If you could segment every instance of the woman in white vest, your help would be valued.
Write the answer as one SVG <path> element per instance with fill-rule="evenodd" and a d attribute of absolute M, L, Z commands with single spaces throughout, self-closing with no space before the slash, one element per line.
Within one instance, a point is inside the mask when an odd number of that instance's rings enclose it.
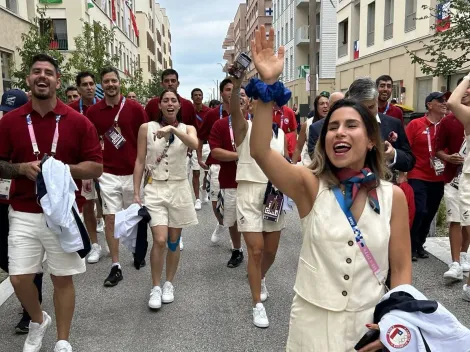
<path fill-rule="evenodd" d="M 174 299 L 174 287 L 172 283 L 176 272 L 180 256 L 179 246 L 182 228 L 198 224 L 198 222 L 191 195 L 191 188 L 187 177 L 186 162 L 187 149 L 196 149 L 198 142 L 195 128 L 180 122 L 180 103 L 176 91 L 172 89 L 166 89 L 160 96 L 160 110 L 158 119 L 142 125 L 139 131 L 137 157 L 134 172 L 134 189 L 138 191 L 144 178 L 144 194 L 145 204 L 151 216 L 150 225 L 153 237 L 153 246 L 150 254 L 152 279 L 153 284 L 148 305 L 153 309 L 159 309 L 162 303 L 171 303 Z M 165 256 L 165 247 L 169 247 L 166 257 L 166 280 L 162 291 L 160 284 Z M 135 202 L 141 204 L 140 194 L 135 193 L 134 197 Z"/>
<path fill-rule="evenodd" d="M 244 238 L 248 251 L 248 275 L 253 301 L 253 322 L 256 327 L 267 328 L 269 323 L 263 303 L 269 296 L 264 277 L 274 261 L 278 247 L 281 230 L 285 227 L 284 212 L 280 210 L 277 217 L 271 221 L 263 219 L 263 214 L 265 207 L 265 198 L 268 188 L 268 179 L 250 154 L 250 146 L 249 142 L 252 128 L 252 121 L 245 119 L 240 104 L 240 92 L 242 79 L 231 78 L 235 88 L 231 97 L 230 107 L 233 124 L 233 129 L 238 157 L 236 180 L 238 184 L 237 191 L 237 222 L 238 230 L 243 233 Z M 270 146 L 281 158 L 287 148 L 285 136 L 281 128 L 274 124 L 269 126 L 271 137 Z M 269 190 L 274 193 L 275 189 L 270 186 Z"/>
<path fill-rule="evenodd" d="M 327 115 L 314 156 L 311 169 L 292 165 L 270 147 L 272 135 L 270 130 L 273 100 L 278 97 L 264 95 L 264 90 L 279 87 L 278 77 L 283 72 L 285 49 L 279 47 L 278 56 L 274 55 L 274 33 L 272 28 L 267 41 L 265 26 L 256 31 L 256 40 L 251 43 L 253 59 L 257 70 L 264 83 L 255 85 L 259 96 L 250 142 L 252 156 L 272 183 L 295 202 L 302 222 L 303 240 L 295 285 L 295 293 L 291 313 L 287 350 L 299 352 L 350 351 L 367 331 L 366 324 L 373 323 L 374 308 L 386 291 L 384 282 L 390 265 L 391 271 L 391 287 L 411 283 L 411 258 L 409 225 L 404 219 L 408 219 L 406 199 L 401 189 L 384 180 L 387 174 L 383 153 L 383 144 L 376 119 L 363 105 L 354 101 L 341 100 L 335 104 Z M 375 351 L 383 347 L 377 339 L 359 351 Z"/>

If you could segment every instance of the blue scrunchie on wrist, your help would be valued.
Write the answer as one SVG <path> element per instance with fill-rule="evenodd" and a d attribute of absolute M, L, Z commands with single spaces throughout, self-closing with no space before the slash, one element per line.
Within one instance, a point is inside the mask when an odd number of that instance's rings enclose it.
<path fill-rule="evenodd" d="M 284 86 L 282 82 L 278 81 L 271 85 L 268 85 L 259 79 L 253 77 L 245 88 L 246 95 L 251 98 L 259 99 L 266 103 L 273 101 L 280 107 L 286 104 L 290 99 L 292 94 L 290 90 Z"/>

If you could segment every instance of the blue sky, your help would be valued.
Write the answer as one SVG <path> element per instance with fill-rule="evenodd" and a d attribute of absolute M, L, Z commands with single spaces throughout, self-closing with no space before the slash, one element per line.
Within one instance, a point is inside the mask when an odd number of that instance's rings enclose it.
<path fill-rule="evenodd" d="M 210 92 L 217 86 L 213 81 L 222 80 L 225 76 L 219 63 L 224 64 L 222 44 L 227 32 L 229 24 L 233 21 L 239 4 L 246 1 L 243 0 L 159 0 L 161 7 L 165 8 L 169 17 L 172 37 L 172 52 L 173 68 L 178 71 L 180 78 L 179 94 L 190 100 L 190 93 L 193 88 L 197 87 L 202 89 L 204 93 L 204 101 L 208 100 Z"/>

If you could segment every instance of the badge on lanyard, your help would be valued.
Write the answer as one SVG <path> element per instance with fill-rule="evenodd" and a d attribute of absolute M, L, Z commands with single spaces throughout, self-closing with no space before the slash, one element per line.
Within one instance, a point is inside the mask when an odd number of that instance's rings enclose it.
<path fill-rule="evenodd" d="M 280 216 L 283 208 L 284 199 L 283 194 L 279 192 L 271 193 L 267 196 L 265 207 L 263 213 L 263 219 L 270 221 L 278 222 Z"/>
<path fill-rule="evenodd" d="M 105 137 L 111 142 L 116 149 L 120 149 L 124 144 L 126 142 L 125 138 L 121 135 L 120 130 L 118 131 L 116 127 L 113 126 L 105 133 Z"/>
<path fill-rule="evenodd" d="M 436 176 L 439 176 L 443 174 L 445 167 L 445 166 L 441 160 L 439 158 L 435 157 L 431 157 L 430 159 L 431 167 L 434 169 Z"/>
<path fill-rule="evenodd" d="M 216 207 L 217 212 L 218 212 L 223 219 L 224 216 L 224 196 L 222 192 L 222 190 L 220 190 L 218 194 L 217 204 Z"/>
<path fill-rule="evenodd" d="M 0 200 L 8 200 L 10 195 L 11 183 L 11 179 L 0 179 Z"/>

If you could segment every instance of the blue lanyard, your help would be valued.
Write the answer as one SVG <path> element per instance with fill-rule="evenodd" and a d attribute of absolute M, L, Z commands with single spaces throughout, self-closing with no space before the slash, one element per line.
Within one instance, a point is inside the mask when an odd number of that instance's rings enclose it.
<path fill-rule="evenodd" d="M 248 121 L 252 120 L 252 115 L 248 113 Z"/>
<path fill-rule="evenodd" d="M 83 114 L 83 102 L 82 98 L 80 98 L 79 103 L 79 109 L 81 114 Z M 96 97 L 94 97 L 93 100 L 93 105 L 96 104 Z"/>
<path fill-rule="evenodd" d="M 390 103 L 387 103 L 387 106 L 383 113 L 385 116 L 388 111 L 390 107 Z"/>

